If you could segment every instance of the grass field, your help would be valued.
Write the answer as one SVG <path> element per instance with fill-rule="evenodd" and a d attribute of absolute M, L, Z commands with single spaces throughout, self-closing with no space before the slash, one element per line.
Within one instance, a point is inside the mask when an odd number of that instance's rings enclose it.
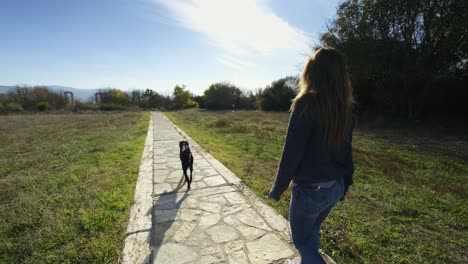
<path fill-rule="evenodd" d="M 139 112 L 126 112 L 128 113 L 15 115 L 0 116 L 0 263 L 116 263 L 121 255 L 121 246 L 125 235 L 126 223 L 133 198 L 138 171 L 149 119 L 149 113 Z"/>
<path fill-rule="evenodd" d="M 443 128 L 420 125 L 373 130 L 357 129 L 354 134 L 353 151 L 356 169 L 355 174 L 355 183 L 351 188 L 345 212 L 338 207 L 332 210 L 330 217 L 324 223 L 322 233 L 322 248 L 340 263 L 468 263 L 467 197 L 468 183 L 468 144 L 467 133 L 449 131 Z M 216 112 L 196 110 L 165 113 L 168 117 L 208 151 L 228 167 L 269 204 L 287 218 L 290 191 L 286 192 L 279 203 L 266 198 L 274 178 L 281 152 L 288 121 L 288 114 L 252 111 Z"/>

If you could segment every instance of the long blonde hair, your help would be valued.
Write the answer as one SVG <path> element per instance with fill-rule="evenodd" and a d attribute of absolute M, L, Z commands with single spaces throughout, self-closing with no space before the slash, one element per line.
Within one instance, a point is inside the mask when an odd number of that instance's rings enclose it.
<path fill-rule="evenodd" d="M 353 103 L 352 88 L 346 66 L 344 55 L 336 49 L 328 47 L 324 47 L 317 50 L 307 61 L 301 76 L 299 83 L 299 91 L 297 95 L 293 100 L 291 107 L 291 111 L 295 111 L 299 101 L 303 106 L 303 112 L 306 114 L 316 113 L 325 131 L 326 142 L 329 148 L 336 148 L 343 144 L 352 123 L 352 109 Z"/>

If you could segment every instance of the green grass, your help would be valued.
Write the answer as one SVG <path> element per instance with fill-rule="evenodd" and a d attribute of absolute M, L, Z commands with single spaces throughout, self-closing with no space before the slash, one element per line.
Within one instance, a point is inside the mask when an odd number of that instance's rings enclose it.
<path fill-rule="evenodd" d="M 323 225 L 322 236 L 322 249 L 340 263 L 466 263 L 468 258 L 467 225 L 468 206 L 466 202 L 468 179 L 468 141 L 465 134 L 447 134 L 445 129 L 421 127 L 402 126 L 397 129 L 364 130 L 360 129 L 355 130 L 353 152 L 356 170 L 345 212 L 341 211 L 341 206 L 335 207 Z M 287 218 L 290 192 L 286 192 L 279 203 L 267 198 L 269 190 L 274 180 L 284 140 L 289 114 L 253 111 L 215 112 L 195 110 L 165 113 L 168 117 L 215 157 L 225 164 L 262 198 Z"/>
<path fill-rule="evenodd" d="M 117 263 L 120 255 L 130 207 L 133 200 L 134 190 L 149 119 L 149 112 L 126 112 L 128 113 L 41 115 L 16 115 L 0 116 L 0 263 Z"/>

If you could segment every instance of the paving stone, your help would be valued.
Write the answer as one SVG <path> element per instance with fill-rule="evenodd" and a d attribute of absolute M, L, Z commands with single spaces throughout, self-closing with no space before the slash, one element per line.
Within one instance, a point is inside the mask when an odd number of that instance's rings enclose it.
<path fill-rule="evenodd" d="M 223 185 L 225 186 L 220 186 L 216 187 L 208 188 L 201 190 L 196 190 L 190 191 L 190 197 L 194 198 L 195 197 L 197 198 L 207 196 L 235 191 L 235 189 L 231 186 L 227 186 Z"/>
<path fill-rule="evenodd" d="M 180 157 L 171 157 L 167 158 L 167 164 L 178 165 L 179 167 L 177 168 L 181 168 Z"/>
<path fill-rule="evenodd" d="M 166 169 L 157 169 L 155 170 L 154 171 L 154 175 L 162 176 L 166 176 L 170 174 L 169 173 L 170 171 Z"/>
<path fill-rule="evenodd" d="M 223 215 L 227 215 L 236 213 L 241 211 L 247 208 L 249 206 L 246 204 L 241 204 L 237 205 L 231 206 L 226 206 L 222 208 L 222 211 Z"/>
<path fill-rule="evenodd" d="M 260 237 L 266 233 L 266 231 L 265 230 L 259 229 L 252 227 L 240 224 L 241 225 L 237 225 L 236 227 L 240 232 L 243 236 L 247 238 L 247 240 L 253 240 Z"/>
<path fill-rule="evenodd" d="M 154 255 L 153 263 L 175 264 L 178 263 L 182 264 L 185 263 L 191 263 L 197 258 L 197 254 L 192 248 L 188 247 L 178 244 L 167 243 L 155 248 L 153 251 L 153 257 Z"/>
<path fill-rule="evenodd" d="M 186 208 L 191 209 L 199 209 L 200 203 L 195 199 L 186 199 L 182 200 L 179 200 L 177 204 L 176 202 L 176 206 L 179 208 L 186 209 Z"/>
<path fill-rule="evenodd" d="M 211 236 L 212 240 L 216 243 L 221 243 L 237 239 L 239 236 L 236 229 L 230 226 L 224 225 L 218 225 L 208 229 L 207 233 Z"/>
<path fill-rule="evenodd" d="M 256 212 L 250 208 L 249 207 L 236 215 L 236 217 L 243 223 L 249 226 L 250 226 L 263 229 L 269 231 L 271 230 Z"/>
<path fill-rule="evenodd" d="M 223 255 L 208 255 L 200 258 L 200 260 L 195 263 L 199 264 L 209 264 L 222 263 L 226 263 Z"/>
<path fill-rule="evenodd" d="M 227 193 L 223 194 L 226 199 L 232 204 L 245 204 L 246 202 L 245 198 L 239 193 L 237 192 L 229 192 L 231 193 Z"/>
<path fill-rule="evenodd" d="M 180 214 L 178 216 L 178 220 L 181 220 L 189 222 L 198 220 L 200 215 L 204 212 L 200 210 L 190 209 L 184 209 L 186 210 L 182 210 Z"/>
<path fill-rule="evenodd" d="M 301 264 L 301 259 L 300 257 L 296 257 L 292 259 L 287 259 L 281 264 Z M 328 262 L 331 261 L 326 259 L 327 256 L 324 256 L 326 263 L 331 264 L 337 264 L 332 260 L 334 262 Z"/>
<path fill-rule="evenodd" d="M 223 205 L 227 204 L 227 202 L 223 195 L 210 195 L 212 196 L 202 197 L 201 196 L 200 201 L 205 202 L 209 202 Z"/>
<path fill-rule="evenodd" d="M 170 221 L 174 221 L 176 218 L 178 214 L 178 209 L 172 209 L 168 210 L 155 210 L 155 212 L 153 216 L 153 222 L 158 223 L 160 223 Z"/>
<path fill-rule="evenodd" d="M 196 182 L 197 186 L 198 189 L 205 188 L 207 185 L 203 182 L 198 182 L 197 183 Z"/>
<path fill-rule="evenodd" d="M 181 242 L 186 240 L 191 234 L 194 228 L 197 226 L 196 223 L 186 222 L 182 222 L 182 224 L 178 230 L 175 233 L 173 237 L 174 242 L 180 243 Z"/>
<path fill-rule="evenodd" d="M 166 162 L 166 166 L 173 169 L 180 169 L 178 170 L 182 171 L 182 167 L 180 161 L 176 162 Z"/>
<path fill-rule="evenodd" d="M 264 236 L 257 240 L 250 242 L 246 242 L 246 247 L 248 251 L 248 256 L 249 260 L 253 263 L 263 264 L 272 263 L 282 259 L 288 258 L 294 255 L 294 252 L 290 249 L 286 243 L 281 240 L 275 235 L 270 233 Z"/>
<path fill-rule="evenodd" d="M 219 214 L 212 214 L 204 216 L 203 215 L 200 219 L 199 226 L 201 228 L 205 228 L 209 227 L 218 223 L 221 217 Z"/>
<path fill-rule="evenodd" d="M 196 228 L 192 233 L 192 235 L 183 243 L 187 245 L 200 248 L 206 248 L 215 246 L 209 236 L 205 231 L 205 230 L 198 229 Z"/>
<path fill-rule="evenodd" d="M 154 208 L 158 210 L 162 210 L 177 209 L 175 208 L 176 204 L 175 206 L 175 201 L 168 201 L 170 202 L 156 204 L 155 203 Z"/>
<path fill-rule="evenodd" d="M 243 250 L 244 248 L 244 242 L 241 240 L 235 240 L 237 241 L 232 241 L 225 244 L 224 247 L 224 251 L 227 253 L 225 254 L 229 254 L 233 252 Z"/>
<path fill-rule="evenodd" d="M 166 192 L 171 192 L 173 189 L 171 185 L 167 183 L 157 183 L 156 185 L 155 183 L 153 190 L 154 190 L 154 194 L 162 194 Z"/>
<path fill-rule="evenodd" d="M 152 240 L 153 246 L 157 246 L 163 243 L 169 242 L 182 225 L 182 222 L 166 221 L 153 226 L 152 230 L 153 235 Z"/>
<path fill-rule="evenodd" d="M 182 170 L 172 170 L 169 175 L 168 178 L 178 178 L 178 179 L 182 177 L 184 177 L 183 174 Z"/>
<path fill-rule="evenodd" d="M 217 176 L 208 177 L 204 178 L 204 182 L 209 186 L 214 186 L 221 185 L 226 183 L 223 177 L 219 175 Z"/>
<path fill-rule="evenodd" d="M 158 148 L 159 149 L 155 149 L 154 152 L 155 155 L 161 155 L 165 153 L 166 151 L 166 149 Z"/>
<path fill-rule="evenodd" d="M 201 249 L 200 251 L 200 255 L 204 256 L 207 255 L 213 255 L 217 254 L 222 255 L 223 253 L 223 252 L 220 246 L 218 245 L 214 246 Z"/>
<path fill-rule="evenodd" d="M 197 167 L 201 168 L 202 169 L 211 168 L 211 164 L 210 164 L 205 160 L 204 159 L 201 161 L 197 161 L 196 163 Z"/>
<path fill-rule="evenodd" d="M 179 183 L 182 184 L 180 185 L 185 184 L 185 180 L 183 175 L 179 175 L 179 177 L 167 178 L 166 182 L 171 183 Z"/>
<path fill-rule="evenodd" d="M 165 159 L 154 159 L 154 164 L 159 164 L 166 163 L 167 160 Z"/>
<path fill-rule="evenodd" d="M 207 169 L 205 169 L 203 170 L 206 175 L 209 176 L 219 175 L 219 174 L 214 168 L 210 167 Z"/>
<path fill-rule="evenodd" d="M 200 204 L 200 208 L 203 210 L 213 213 L 219 213 L 221 209 L 222 206 L 220 204 L 204 202 L 201 202 Z"/>
<path fill-rule="evenodd" d="M 154 176 L 153 179 L 154 182 L 157 183 L 164 183 L 166 181 L 167 177 L 168 176 Z"/>
<path fill-rule="evenodd" d="M 229 254 L 228 255 L 228 259 L 230 264 L 248 264 L 248 261 L 244 251 L 236 251 Z"/>
<path fill-rule="evenodd" d="M 232 226 L 236 226 L 242 223 L 235 217 L 235 215 L 230 214 L 232 215 L 229 215 L 222 220 L 227 224 Z"/>

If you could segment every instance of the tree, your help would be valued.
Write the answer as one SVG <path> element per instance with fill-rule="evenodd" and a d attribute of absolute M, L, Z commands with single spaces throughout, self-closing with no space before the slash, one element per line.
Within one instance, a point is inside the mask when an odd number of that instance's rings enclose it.
<path fill-rule="evenodd" d="M 387 110 L 404 115 L 410 119 L 421 116 L 425 109 L 428 96 L 436 88 L 435 83 L 442 79 L 454 77 L 457 71 L 467 71 L 468 51 L 468 33 L 467 6 L 464 1 L 454 0 L 395 0 L 381 1 L 359 0 L 344 0 L 337 9 L 337 16 L 328 26 L 328 30 L 321 35 L 322 44 L 335 47 L 344 52 L 349 60 L 349 68 L 355 88 L 357 100 L 361 106 L 381 111 Z"/>
<path fill-rule="evenodd" d="M 206 106 L 205 101 L 205 97 L 203 96 L 194 96 L 193 99 L 196 103 L 197 102 L 200 108 L 205 108 Z"/>
<path fill-rule="evenodd" d="M 198 103 L 193 100 L 192 98 L 193 96 L 189 91 L 185 90 L 185 86 L 181 87 L 177 85 L 174 89 L 173 93 L 174 99 L 174 105 L 176 109 L 197 108 L 199 107 Z"/>
<path fill-rule="evenodd" d="M 15 103 L 19 104 L 23 109 L 28 110 L 38 110 L 38 106 L 42 109 L 63 109 L 67 104 L 67 99 L 62 92 L 59 93 L 50 91 L 47 87 L 43 86 L 27 87 L 29 86 L 17 86 L 14 91 L 9 92 L 9 98 Z"/>
<path fill-rule="evenodd" d="M 130 104 L 129 103 L 129 98 L 128 94 L 118 89 L 113 88 L 105 90 L 100 90 L 101 96 L 101 104 L 107 104 L 112 105 L 110 104 L 117 105 L 121 105 L 121 106 Z"/>
<path fill-rule="evenodd" d="M 206 108 L 209 109 L 238 109 L 240 105 L 240 98 L 243 92 L 239 88 L 232 84 L 227 82 L 221 82 L 219 83 L 215 83 L 210 86 L 204 93 Z"/>
<path fill-rule="evenodd" d="M 295 97 L 297 88 L 298 78 L 290 76 L 274 81 L 262 91 L 258 91 L 261 93 L 261 102 L 260 102 L 262 110 L 285 111 L 289 110 L 293 98 Z"/>
<path fill-rule="evenodd" d="M 172 102 L 169 97 L 165 97 L 150 89 L 146 89 L 142 96 L 142 107 L 148 109 L 168 109 L 172 108 Z"/>

